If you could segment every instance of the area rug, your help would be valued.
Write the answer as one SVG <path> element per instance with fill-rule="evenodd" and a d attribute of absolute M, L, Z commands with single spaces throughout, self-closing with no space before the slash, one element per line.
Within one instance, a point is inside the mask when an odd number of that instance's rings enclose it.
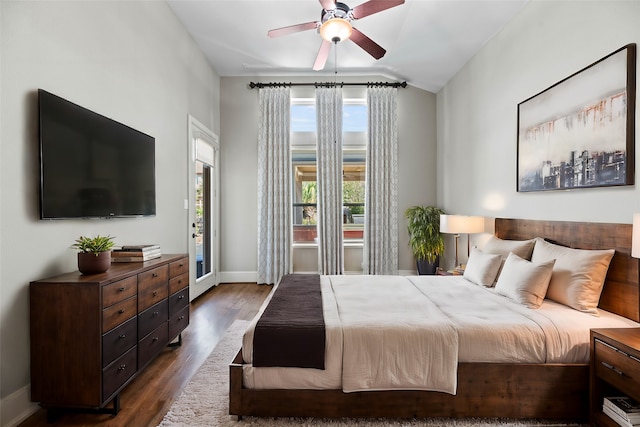
<path fill-rule="evenodd" d="M 179 397 L 172 405 L 158 427 L 242 427 L 246 426 L 265 427 L 296 426 L 319 427 L 349 427 L 353 426 L 374 427 L 488 427 L 492 426 L 513 427 L 536 427 L 583 426 L 580 424 L 567 424 L 537 420 L 528 421 L 497 419 L 459 419 L 439 418 L 414 420 L 342 419 L 290 418 L 266 418 L 244 417 L 240 422 L 228 414 L 229 364 L 241 346 L 242 336 L 249 322 L 245 321 L 235 321 L 215 348 L 187 385 Z"/>

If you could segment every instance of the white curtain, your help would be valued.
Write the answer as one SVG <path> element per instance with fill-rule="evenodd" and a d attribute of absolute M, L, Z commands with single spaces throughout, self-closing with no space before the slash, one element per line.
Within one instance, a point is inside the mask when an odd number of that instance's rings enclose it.
<path fill-rule="evenodd" d="M 290 89 L 286 87 L 276 87 L 272 88 L 260 88 L 259 93 L 258 165 L 258 262 L 257 277 L 258 283 L 276 284 L 282 276 L 291 272 L 292 213 L 291 188 L 290 131 Z"/>
<path fill-rule="evenodd" d="M 366 167 L 365 214 L 364 245 L 364 274 L 398 274 L 398 251 L 397 154 L 397 89 L 390 87 L 374 87 L 367 90 L 368 117 L 368 139 Z"/>
<path fill-rule="evenodd" d="M 316 92 L 317 143 L 318 221 L 318 242 L 319 270 L 321 274 L 342 274 L 344 269 L 344 259 L 342 225 L 342 88 L 332 87 L 318 87 Z"/>

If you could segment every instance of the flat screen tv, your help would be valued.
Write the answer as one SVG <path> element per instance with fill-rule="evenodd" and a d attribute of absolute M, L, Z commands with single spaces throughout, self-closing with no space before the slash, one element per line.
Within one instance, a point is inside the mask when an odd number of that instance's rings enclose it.
<path fill-rule="evenodd" d="M 40 171 L 40 219 L 101 218 L 154 216 L 156 212 L 155 169 L 155 138 L 101 115 L 84 108 L 39 88 L 38 95 L 39 115 Z"/>

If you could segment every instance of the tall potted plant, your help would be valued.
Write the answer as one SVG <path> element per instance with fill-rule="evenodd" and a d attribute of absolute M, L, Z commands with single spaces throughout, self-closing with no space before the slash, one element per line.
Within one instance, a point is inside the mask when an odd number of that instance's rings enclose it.
<path fill-rule="evenodd" d="M 444 252 L 444 242 L 442 234 L 440 232 L 440 215 L 445 213 L 442 209 L 430 206 L 415 206 L 408 208 L 405 212 L 405 216 L 408 221 L 409 244 L 417 263 L 418 274 L 434 274 L 439 262 L 439 258 Z"/>
<path fill-rule="evenodd" d="M 114 245 L 114 238 L 110 236 L 102 236 L 98 235 L 92 238 L 84 236 L 80 236 L 71 247 L 78 250 L 78 269 L 83 274 L 95 274 L 104 272 L 109 269 L 111 262 L 111 250 Z"/>

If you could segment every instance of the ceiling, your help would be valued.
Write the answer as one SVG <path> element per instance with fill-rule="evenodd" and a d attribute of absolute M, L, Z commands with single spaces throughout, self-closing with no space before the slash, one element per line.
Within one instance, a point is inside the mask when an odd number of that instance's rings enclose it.
<path fill-rule="evenodd" d="M 432 92 L 438 92 L 474 54 L 525 6 L 527 0 L 406 0 L 404 4 L 355 21 L 353 25 L 388 51 L 386 55 L 377 61 L 351 41 L 345 41 L 333 47 L 323 71 L 313 71 L 312 67 L 322 40 L 314 29 L 277 38 L 268 38 L 267 30 L 296 24 L 319 20 L 322 9 L 318 0 L 167 0 L 168 4 L 202 50 L 217 73 L 222 77 L 233 76 L 308 76 L 317 80 L 321 76 L 364 75 L 382 76 L 399 81 L 406 81 L 413 86 Z M 345 0 L 349 6 L 354 7 L 367 0 Z"/>

